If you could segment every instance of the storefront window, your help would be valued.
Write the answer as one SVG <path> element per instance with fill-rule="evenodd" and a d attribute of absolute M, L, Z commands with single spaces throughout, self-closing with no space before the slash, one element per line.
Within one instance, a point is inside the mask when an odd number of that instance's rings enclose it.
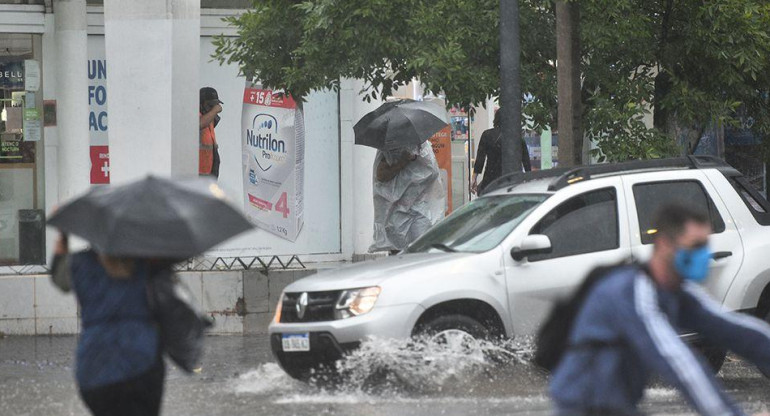
<path fill-rule="evenodd" d="M 44 217 L 42 195 L 42 134 L 40 76 L 40 68 L 35 46 L 38 36 L 27 34 L 0 34 L 0 64 L 0 265 L 31 264 L 41 264 L 45 262 Z"/>

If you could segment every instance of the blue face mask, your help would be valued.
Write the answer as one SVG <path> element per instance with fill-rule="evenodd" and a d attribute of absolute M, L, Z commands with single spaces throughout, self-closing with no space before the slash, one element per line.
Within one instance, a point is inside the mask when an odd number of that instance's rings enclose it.
<path fill-rule="evenodd" d="M 707 245 L 699 248 L 689 249 L 678 249 L 674 258 L 674 265 L 677 272 L 683 278 L 698 283 L 703 282 L 708 275 L 709 269 L 709 263 L 712 257 L 712 253 Z"/>

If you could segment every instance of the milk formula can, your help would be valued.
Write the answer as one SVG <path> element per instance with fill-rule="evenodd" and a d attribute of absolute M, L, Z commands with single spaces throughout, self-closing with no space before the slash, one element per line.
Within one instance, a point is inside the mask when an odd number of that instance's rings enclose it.
<path fill-rule="evenodd" d="M 295 241 L 303 226 L 304 166 L 304 121 L 301 109 L 291 96 L 264 89 L 247 87 L 244 93 L 242 120 L 242 146 L 244 181 L 244 198 L 246 214 L 258 227 L 288 240 Z"/>

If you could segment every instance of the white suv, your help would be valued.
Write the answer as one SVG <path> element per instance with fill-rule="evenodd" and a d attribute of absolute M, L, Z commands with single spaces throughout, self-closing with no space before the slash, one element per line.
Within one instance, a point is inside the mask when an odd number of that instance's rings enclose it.
<path fill-rule="evenodd" d="M 709 214 L 714 230 L 710 243 L 714 255 L 707 287 L 726 308 L 753 313 L 765 318 L 770 308 L 770 205 L 736 170 L 716 158 L 690 157 L 552 170 L 506 176 L 491 185 L 485 194 L 441 221 L 399 255 L 321 273 L 297 281 L 286 287 L 269 330 L 272 350 L 281 366 L 293 377 L 305 378 L 316 365 L 334 362 L 369 337 L 392 338 L 451 333 L 482 338 L 533 335 L 556 298 L 567 295 L 593 267 L 633 257 L 644 261 L 651 254 L 652 217 L 660 205 L 680 201 Z M 720 366 L 725 353 L 717 351 L 710 359 Z"/>

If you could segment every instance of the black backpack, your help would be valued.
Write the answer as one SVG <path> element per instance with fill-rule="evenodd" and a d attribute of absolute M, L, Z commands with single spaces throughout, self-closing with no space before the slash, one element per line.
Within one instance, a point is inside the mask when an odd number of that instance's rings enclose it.
<path fill-rule="evenodd" d="M 533 362 L 539 367 L 550 372 L 556 368 L 569 346 L 569 338 L 572 331 L 573 324 L 586 298 L 594 286 L 610 274 L 609 272 L 621 267 L 627 267 L 631 266 L 640 267 L 642 266 L 630 260 L 626 260 L 616 264 L 596 267 L 590 272 L 578 288 L 570 297 L 556 302 L 549 315 L 540 328 L 536 336 Z"/>

